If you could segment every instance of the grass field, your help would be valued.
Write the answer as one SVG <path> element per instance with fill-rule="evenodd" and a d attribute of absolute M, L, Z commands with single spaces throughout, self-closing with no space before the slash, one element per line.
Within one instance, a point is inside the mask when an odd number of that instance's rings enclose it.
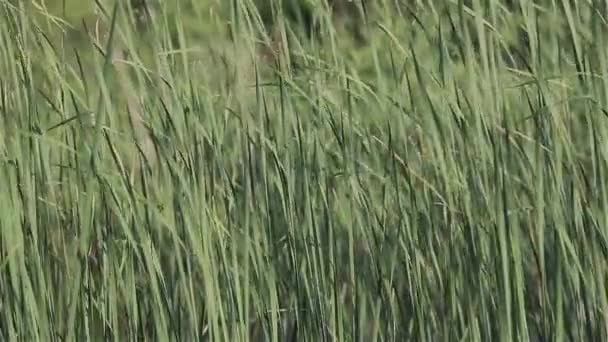
<path fill-rule="evenodd" d="M 318 0 L 302 1 L 159 1 L 149 18 L 127 6 L 125 1 L 0 1 L 0 341 L 179 341 L 608 341 L 608 79 L 608 11 L 602 1 L 549 0 L 529 1 L 460 1 Z"/>

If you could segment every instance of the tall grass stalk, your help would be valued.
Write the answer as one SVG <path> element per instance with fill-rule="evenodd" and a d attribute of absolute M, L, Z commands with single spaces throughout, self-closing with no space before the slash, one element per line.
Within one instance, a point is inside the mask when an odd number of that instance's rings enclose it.
<path fill-rule="evenodd" d="M 388 1 L 312 1 L 308 7 L 296 1 L 191 1 L 159 2 L 154 16 L 142 21 L 139 10 L 122 1 L 91 2 L 91 19 L 71 20 L 62 6 L 0 0 L 0 227 L 0 340 L 119 340 L 284 341 L 523 340 L 608 340 L 607 297 L 608 196 L 606 178 L 608 101 L 605 8 L 584 1 L 460 1 L 403 3 Z"/>

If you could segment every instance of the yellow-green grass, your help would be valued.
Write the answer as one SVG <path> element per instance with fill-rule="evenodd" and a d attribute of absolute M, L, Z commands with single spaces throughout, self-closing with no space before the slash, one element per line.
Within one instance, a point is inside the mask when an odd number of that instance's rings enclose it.
<path fill-rule="evenodd" d="M 358 7 L 365 41 L 340 28 L 326 1 L 310 1 L 317 24 L 311 37 L 273 1 L 261 16 L 255 1 L 177 1 L 159 6 L 152 21 L 136 26 L 124 1 L 87 2 L 82 9 L 75 3 L 0 1 L 0 341 L 104 340 L 301 341 L 607 340 L 606 266 L 608 209 L 606 177 L 607 64 L 606 25 L 603 8 L 581 1 L 491 1 L 399 2 L 377 0 Z M 263 18 L 276 17 L 271 28 Z"/>

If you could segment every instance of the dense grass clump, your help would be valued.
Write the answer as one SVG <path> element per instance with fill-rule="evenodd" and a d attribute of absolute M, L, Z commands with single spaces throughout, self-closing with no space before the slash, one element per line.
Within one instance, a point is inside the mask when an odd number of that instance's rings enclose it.
<path fill-rule="evenodd" d="M 597 1 L 334 1 L 318 0 L 296 1 L 157 1 L 144 10 L 142 1 L 69 1 L 33 2 L 0 0 L 0 340 L 4 341 L 143 340 L 228 341 L 297 341 L 608 340 L 608 230 L 607 144 L 608 132 L 608 27 L 605 8 Z"/>

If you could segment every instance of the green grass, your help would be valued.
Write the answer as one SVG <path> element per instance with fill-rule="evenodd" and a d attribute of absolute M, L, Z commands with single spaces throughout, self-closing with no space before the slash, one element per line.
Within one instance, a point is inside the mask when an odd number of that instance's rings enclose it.
<path fill-rule="evenodd" d="M 521 1 L 513 6 L 504 1 L 395 2 L 378 0 L 351 9 L 347 17 L 330 17 L 326 1 L 312 1 L 308 8 L 318 24 L 311 36 L 274 1 L 259 14 L 254 0 L 161 2 L 151 25 L 136 25 L 123 2 L 89 2 L 77 11 L 54 2 L 46 9 L 33 3 L 0 0 L 0 329 L 0 341 L 134 340 L 235 341 L 513 341 L 608 340 L 607 254 L 608 250 L 607 118 L 608 114 L 608 26 L 602 5 L 581 1 Z M 280 41 L 284 47 L 274 58 L 262 57 L 273 46 Z M 358 21 L 365 41 L 347 29 Z M 130 111 L 139 111 L 145 124 L 132 123 Z M 113 51 L 126 50 L 125 60 L 116 60 Z"/>

